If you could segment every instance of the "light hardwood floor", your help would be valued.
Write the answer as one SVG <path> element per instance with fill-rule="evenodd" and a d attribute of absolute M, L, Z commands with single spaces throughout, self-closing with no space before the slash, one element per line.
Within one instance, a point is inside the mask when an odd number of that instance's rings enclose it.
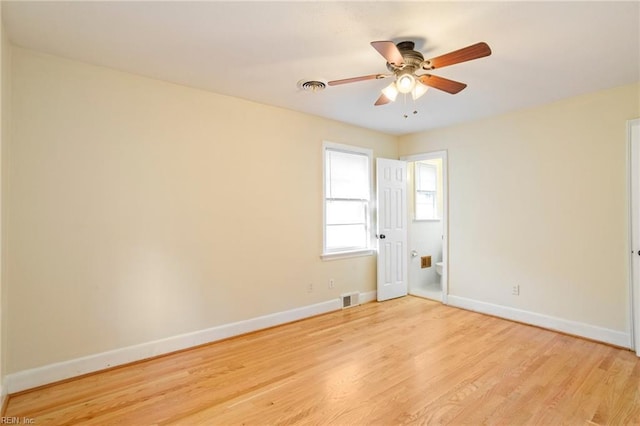
<path fill-rule="evenodd" d="M 127 425 L 166 424 L 258 425 L 269 424 L 387 425 L 396 424 L 537 424 L 544 425 L 577 424 L 640 425 L 640 361 L 632 352 L 553 332 L 458 309 L 412 296 L 381 303 L 372 303 L 146 361 L 12 396 L 5 415 L 33 418 L 38 425 L 66 424 Z"/>

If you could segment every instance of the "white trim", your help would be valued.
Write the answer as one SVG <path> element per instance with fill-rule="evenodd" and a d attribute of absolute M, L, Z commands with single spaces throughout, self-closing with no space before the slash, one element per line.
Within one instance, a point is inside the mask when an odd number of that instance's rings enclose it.
<path fill-rule="evenodd" d="M 352 145 L 337 143 L 329 141 L 323 141 L 323 150 L 330 149 L 340 151 L 347 153 L 357 153 L 361 154 L 366 155 L 370 158 L 373 158 L 373 150 L 369 148 L 366 148 Z"/>
<path fill-rule="evenodd" d="M 623 332 L 593 325 L 564 319 L 506 306 L 493 304 L 472 299 L 451 295 L 448 296 L 449 305 L 460 308 L 491 315 L 544 328 L 590 339 L 626 348 L 630 348 L 631 344 L 631 334 Z"/>
<path fill-rule="evenodd" d="M 325 253 L 320 256 L 322 260 L 333 260 L 349 258 L 367 256 L 374 255 L 376 252 L 372 249 L 365 249 L 363 250 L 359 250 L 339 252 L 329 253 Z"/>
<path fill-rule="evenodd" d="M 360 304 L 362 304 L 376 301 L 377 299 L 377 291 L 370 291 L 368 292 L 359 294 L 359 300 Z"/>
<path fill-rule="evenodd" d="M 443 217 L 441 217 L 443 229 L 442 254 L 443 269 L 442 278 L 442 298 L 441 300 L 443 304 L 448 304 L 449 291 L 448 290 L 448 267 L 449 263 L 448 254 L 449 251 L 448 246 L 449 215 L 448 206 L 449 195 L 448 174 L 448 150 L 441 150 L 431 152 L 405 156 L 399 158 L 404 161 L 411 162 L 434 159 L 442 159 L 443 201 Z M 411 259 L 408 255 L 406 259 Z"/>
<path fill-rule="evenodd" d="M 342 309 L 340 299 L 336 298 L 327 301 L 290 310 L 214 327 L 207 329 L 180 335 L 74 359 L 18 372 L 7 375 L 1 392 L 10 394 L 74 377 L 129 363 L 228 338 Z M 360 293 L 360 302 L 364 303 L 375 300 L 375 292 Z"/>

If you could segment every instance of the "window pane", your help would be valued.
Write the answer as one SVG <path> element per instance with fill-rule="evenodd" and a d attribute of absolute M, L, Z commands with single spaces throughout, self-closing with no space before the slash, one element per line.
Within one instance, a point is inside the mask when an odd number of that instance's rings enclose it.
<path fill-rule="evenodd" d="M 326 221 L 328 225 L 341 224 L 362 224 L 366 223 L 366 202 L 358 201 L 333 201 L 327 200 L 326 209 Z"/>
<path fill-rule="evenodd" d="M 327 150 L 326 167 L 326 198 L 333 198 L 369 199 L 369 158 L 365 155 L 348 153 L 337 151 Z"/>
<path fill-rule="evenodd" d="M 416 190 L 431 191 L 436 191 L 436 168 L 435 166 L 422 163 L 416 163 Z"/>
<path fill-rule="evenodd" d="M 436 204 L 436 192 L 430 191 L 416 191 L 416 198 L 415 202 L 416 206 L 416 219 L 437 219 Z"/>
<path fill-rule="evenodd" d="M 362 224 L 363 225 L 326 225 L 326 246 L 327 250 L 334 251 L 341 249 L 366 248 L 367 246 L 367 238 L 366 225 Z"/>

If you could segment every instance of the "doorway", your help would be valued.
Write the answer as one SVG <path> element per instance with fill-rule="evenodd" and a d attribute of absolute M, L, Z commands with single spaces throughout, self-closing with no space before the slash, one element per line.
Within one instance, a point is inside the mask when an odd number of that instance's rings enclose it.
<path fill-rule="evenodd" d="M 401 159 L 407 162 L 407 171 L 408 265 L 408 288 L 409 294 L 447 303 L 448 285 L 448 212 L 447 151 L 437 151 L 403 157 Z"/>

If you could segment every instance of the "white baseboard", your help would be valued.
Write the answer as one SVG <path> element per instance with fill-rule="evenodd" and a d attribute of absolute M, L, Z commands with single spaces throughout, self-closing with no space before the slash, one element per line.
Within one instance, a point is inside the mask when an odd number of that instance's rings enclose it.
<path fill-rule="evenodd" d="M 360 304 L 362 304 L 372 302 L 377 300 L 377 291 L 369 291 L 371 292 L 361 293 L 359 294 L 359 298 Z"/>
<path fill-rule="evenodd" d="M 232 323 L 194 332 L 87 356 L 18 372 L 6 376 L 6 380 L 2 389 L 3 395 L 10 394 L 116 366 L 125 364 L 232 337 L 267 328 L 342 309 L 340 299 L 333 299 L 328 301 Z M 360 293 L 361 302 L 375 300 L 375 292 Z"/>
<path fill-rule="evenodd" d="M 626 348 L 631 348 L 631 335 L 627 333 L 579 322 L 564 319 L 524 310 L 480 301 L 452 295 L 448 295 L 448 305 L 495 316 L 565 333 L 590 339 Z"/>

